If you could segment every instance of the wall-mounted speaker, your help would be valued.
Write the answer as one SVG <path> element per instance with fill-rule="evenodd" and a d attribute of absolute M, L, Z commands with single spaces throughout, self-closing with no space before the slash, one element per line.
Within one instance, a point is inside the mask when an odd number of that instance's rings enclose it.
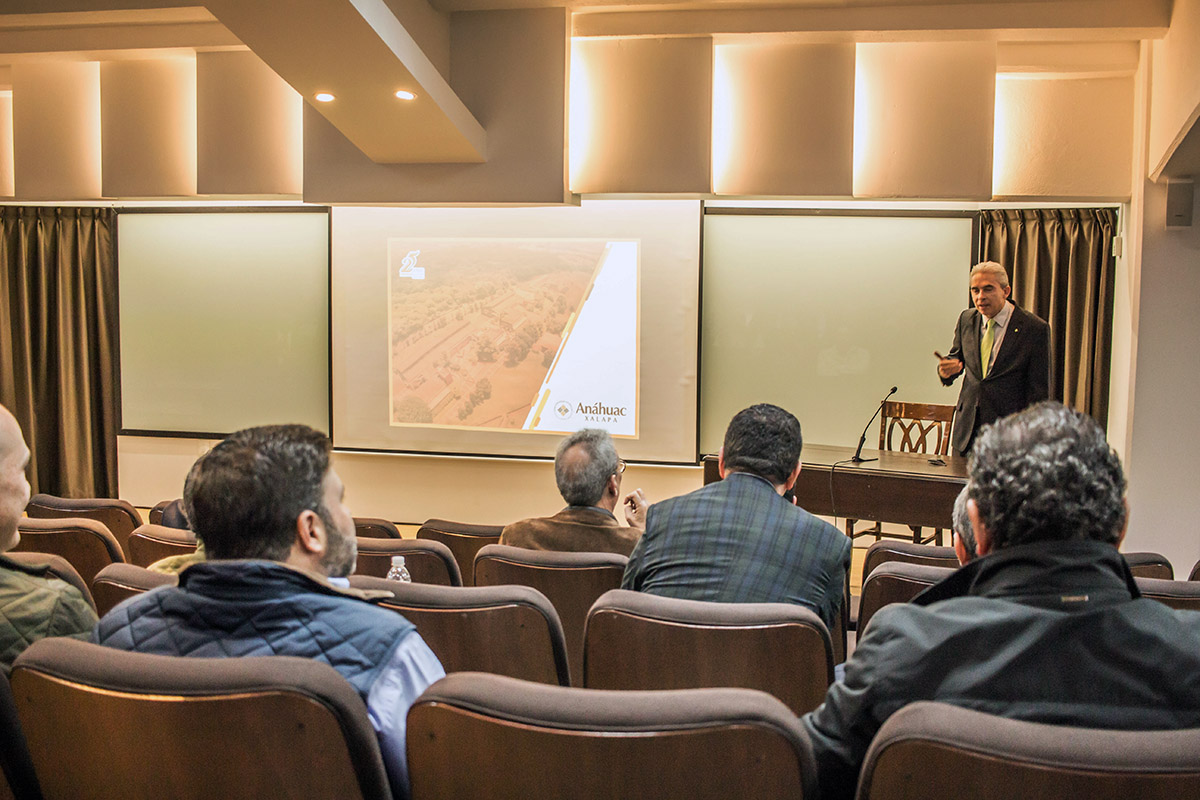
<path fill-rule="evenodd" d="M 1166 227 L 1187 227 L 1192 226 L 1194 193 L 1194 183 L 1190 181 L 1169 181 L 1167 185 L 1167 202 Z"/>

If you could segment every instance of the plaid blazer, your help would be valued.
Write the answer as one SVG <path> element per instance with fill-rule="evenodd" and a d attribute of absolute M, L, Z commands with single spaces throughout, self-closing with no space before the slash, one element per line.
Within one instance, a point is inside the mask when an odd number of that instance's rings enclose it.
<path fill-rule="evenodd" d="M 767 479 L 747 473 L 738 472 L 689 494 L 655 503 L 648 510 L 646 530 L 633 551 L 623 578 L 622 588 L 679 598 L 726 602 L 791 602 L 811 608 L 831 627 L 842 603 L 844 581 L 851 557 L 851 541 L 836 528 L 781 498 Z"/>

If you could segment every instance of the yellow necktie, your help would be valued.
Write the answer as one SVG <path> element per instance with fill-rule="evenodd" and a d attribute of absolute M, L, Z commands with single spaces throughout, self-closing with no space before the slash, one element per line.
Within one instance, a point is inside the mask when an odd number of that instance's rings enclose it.
<path fill-rule="evenodd" d="M 993 347 L 995 319 L 987 319 L 981 342 L 981 353 L 982 377 L 986 378 L 989 370 L 989 364 Z"/>

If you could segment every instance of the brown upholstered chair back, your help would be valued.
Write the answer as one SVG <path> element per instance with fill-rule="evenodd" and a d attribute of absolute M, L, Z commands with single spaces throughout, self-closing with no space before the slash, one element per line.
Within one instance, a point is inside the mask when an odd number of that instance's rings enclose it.
<path fill-rule="evenodd" d="M 353 588 L 391 591 L 395 599 L 382 601 L 382 606 L 395 610 L 417 626 L 418 632 L 437 656 L 447 672 L 466 671 L 488 672 L 536 682 L 569 685 L 566 647 L 561 625 L 553 606 L 541 593 L 525 586 L 457 587 L 388 581 L 381 578 L 355 575 L 349 579 Z"/>
<path fill-rule="evenodd" d="M 160 559 L 173 556 L 188 555 L 195 552 L 198 544 L 195 534 L 188 530 L 153 524 L 140 525 L 130 536 L 128 542 L 129 559 L 132 564 L 146 568 Z"/>
<path fill-rule="evenodd" d="M 64 800 L 85 795 L 138 798 L 161 797 L 202 800 L 244 798 L 361 798 L 379 800 L 391 798 L 377 741 L 360 696 L 334 669 L 317 661 L 281 656 L 214 659 L 171 657 L 125 652 L 68 639 L 43 639 L 26 650 L 13 666 L 12 683 L 16 705 L 46 800 Z"/>
<path fill-rule="evenodd" d="M 402 539 L 399 529 L 393 522 L 381 518 L 353 517 L 356 529 L 356 535 L 361 538 Z"/>
<path fill-rule="evenodd" d="M 703 689 L 617 692 L 549 686 L 478 673 L 456 673 L 430 686 L 414 705 L 408 717 L 408 755 L 413 797 L 422 800 L 463 800 L 543 797 L 582 800 L 635 797 L 645 800 L 728 800 L 732 798 L 776 799 L 812 797 L 813 755 L 798 719 L 780 701 L 764 693 L 747 689 Z"/>
<path fill-rule="evenodd" d="M 1168 799 L 1200 796 L 1200 730 L 1160 731 L 1117 731 L 1058 726 L 1008 719 L 940 703 L 920 702 L 909 705 L 892 715 L 877 733 L 867 753 L 858 788 L 857 800 L 898 800 L 917 797 L 944 798 L 1085 798 L 1089 800 Z"/>
<path fill-rule="evenodd" d="M 112 563 L 121 563 L 126 561 L 119 543 L 104 524 L 91 519 L 81 518 L 22 518 L 18 524 L 20 539 L 14 550 L 18 551 L 56 554 L 69 562 L 86 584 L 90 584 L 95 575 L 104 567 Z"/>
<path fill-rule="evenodd" d="M 462 523 L 439 519 L 429 519 L 418 530 L 416 538 L 437 541 L 447 546 L 453 554 L 458 564 L 464 585 L 471 586 L 475 585 L 473 571 L 474 559 L 479 550 L 488 544 L 498 544 L 503 525 L 482 525 Z"/>
<path fill-rule="evenodd" d="M 92 594 L 95 598 L 98 615 L 102 617 L 118 604 L 129 598 L 158 587 L 177 584 L 177 576 L 154 572 L 136 565 L 123 563 L 108 565 L 98 573 L 92 583 Z"/>
<path fill-rule="evenodd" d="M 476 557 L 474 569 L 476 585 L 485 586 L 513 584 L 533 587 L 550 599 L 557 611 L 565 635 L 573 685 L 582 685 L 583 669 L 583 641 L 587 615 L 593 603 L 607 591 L 619 588 L 628 558 L 619 554 L 539 551 L 496 544 L 481 549 Z"/>
<path fill-rule="evenodd" d="M 583 677 L 583 686 L 598 689 L 671 689 L 717 687 L 738 687 L 764 690 L 782 701 L 798 715 L 819 707 L 833 678 L 832 642 L 827 628 L 815 613 L 797 605 L 781 603 L 717 603 L 662 597 L 619 589 L 607 592 L 591 607 L 586 626 Z"/>
<path fill-rule="evenodd" d="M 128 561 L 128 552 L 126 545 L 129 535 L 144 522 L 135 508 L 125 500 L 102 498 L 86 498 L 80 499 L 64 498 L 42 493 L 33 495 L 25 510 L 29 517 L 44 519 L 69 518 L 82 518 L 91 519 L 104 524 L 116 539 Z"/>
<path fill-rule="evenodd" d="M 954 569 L 903 562 L 889 562 L 880 565 L 868 575 L 863 584 L 859 615 L 858 634 L 859 640 L 866 633 L 871 617 L 881 608 L 892 603 L 906 603 L 922 591 L 953 573 Z"/>
<path fill-rule="evenodd" d="M 385 578 L 390 568 L 392 556 L 399 555 L 405 557 L 405 565 L 413 582 L 449 586 L 463 586 L 463 579 L 454 555 L 446 545 L 434 540 L 417 539 L 367 538 L 359 536 L 357 542 L 358 552 L 355 574 Z"/>
<path fill-rule="evenodd" d="M 884 563 L 902 561 L 902 562 L 957 569 L 959 565 L 953 546 L 943 546 L 919 544 L 908 541 L 891 541 L 883 540 L 871 544 L 865 554 L 862 574 L 864 581 L 875 568 Z"/>
<path fill-rule="evenodd" d="M 1170 581 L 1174 579 L 1174 574 L 1172 565 L 1166 557 L 1158 553 L 1150 552 L 1122 553 L 1132 573 L 1136 577 L 1150 578 Z"/>
<path fill-rule="evenodd" d="M 89 587 L 75 568 L 65 559 L 55 554 L 24 551 L 10 551 L 4 555 L 15 561 L 31 566 L 45 567 L 49 574 L 77 588 L 90 605 L 95 609 L 96 604 Z"/>
<path fill-rule="evenodd" d="M 1188 578 L 1189 581 L 1200 581 L 1200 561 L 1198 561 L 1193 567 L 1190 572 Z"/>
<path fill-rule="evenodd" d="M 1182 581 L 1138 577 L 1134 576 L 1141 594 L 1145 597 L 1157 600 L 1174 609 L 1200 611 L 1200 582 Z"/>

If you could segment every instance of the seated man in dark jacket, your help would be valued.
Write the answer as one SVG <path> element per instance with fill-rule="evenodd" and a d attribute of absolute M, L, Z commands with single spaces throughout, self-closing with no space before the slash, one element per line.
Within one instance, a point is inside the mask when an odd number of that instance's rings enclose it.
<path fill-rule="evenodd" d="M 621 499 L 620 487 L 625 465 L 619 458 L 609 434 L 601 429 L 581 429 L 563 439 L 555 454 L 555 476 L 558 490 L 568 505 L 554 516 L 521 520 L 506 526 L 502 531 L 500 544 L 539 550 L 581 552 L 610 552 L 628 556 L 633 549 L 644 527 L 646 501 L 639 489 L 625 497 L 625 516 L 629 527 L 620 525 L 613 511 Z"/>
<path fill-rule="evenodd" d="M 820 793 L 825 798 L 853 798 L 859 770 L 872 738 L 889 715 L 913 701 L 936 700 L 1006 717 L 1063 725 L 1120 729 L 1175 729 L 1200 725 L 1200 613 L 1173 610 L 1155 600 L 1143 599 L 1118 548 L 1124 536 L 1127 517 L 1124 473 L 1101 428 L 1090 418 L 1056 403 L 1045 402 L 984 428 L 972 452 L 967 505 L 979 557 L 909 603 L 889 606 L 877 613 L 846 667 L 844 679 L 830 687 L 824 705 L 802 718 L 817 756 Z"/>
<path fill-rule="evenodd" d="M 330 463 L 330 441 L 322 434 L 302 424 L 251 428 L 231 435 L 199 460 L 188 476 L 183 490 L 186 515 L 206 545 L 209 559 L 181 571 L 178 586 L 166 586 L 123 602 L 97 624 L 93 640 L 118 649 L 166 655 L 207 657 L 286 655 L 311 658 L 330 664 L 359 692 L 376 732 L 394 795 L 407 797 L 405 736 L 407 708 L 429 684 L 445 675 L 439 661 L 406 619 L 369 601 L 391 595 L 350 590 L 345 579 L 356 563 L 355 524 L 343 501 L 344 486 Z"/>
<path fill-rule="evenodd" d="M 95 612 L 77 588 L 49 574 L 48 567 L 31 566 L 0 555 L 0 671 L 7 676 L 16 657 L 33 642 L 44 637 L 63 636 L 86 637 L 96 620 Z M 18 523 L 30 497 L 30 485 L 25 475 L 31 456 L 17 421 L 7 409 L 0 405 L 0 553 L 12 549 L 19 541 Z"/>

